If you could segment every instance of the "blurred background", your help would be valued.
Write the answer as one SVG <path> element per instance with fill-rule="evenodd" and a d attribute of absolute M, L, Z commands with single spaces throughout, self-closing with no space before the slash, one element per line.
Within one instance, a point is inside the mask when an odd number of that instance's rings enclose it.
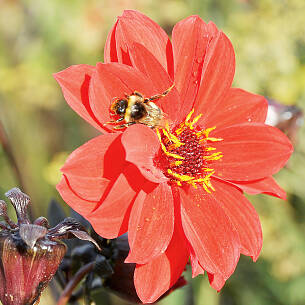
<path fill-rule="evenodd" d="M 277 100 L 286 105 L 296 105 L 301 109 L 305 110 L 305 0 L 112 0 L 58 0 L 46 1 L 24 0 L 0 0 L 0 138 L 4 146 L 0 147 L 0 198 L 4 199 L 4 192 L 15 186 L 20 186 L 32 199 L 34 216 L 46 215 L 48 203 L 53 198 L 59 201 L 63 208 L 67 208 L 58 195 L 55 186 L 61 176 L 59 170 L 70 152 L 98 134 L 95 130 L 68 107 L 57 84 L 51 74 L 72 65 L 84 63 L 94 65 L 99 61 L 103 61 L 103 48 L 107 33 L 118 16 L 125 9 L 137 9 L 155 20 L 169 33 L 176 22 L 192 14 L 198 14 L 206 21 L 211 20 L 229 36 L 235 49 L 237 65 L 234 86 Z M 191 280 L 191 284 L 174 292 L 159 303 L 163 305 L 282 305 L 305 305 L 305 131 L 303 125 L 296 137 L 295 152 L 287 167 L 276 175 L 277 182 L 288 192 L 288 201 L 283 201 L 263 195 L 250 197 L 261 218 L 264 237 L 263 250 L 258 262 L 254 264 L 248 257 L 242 257 L 235 272 L 220 293 L 216 293 L 209 285 L 206 276 Z M 126 304 L 111 294 L 106 301 L 98 300 L 96 304 Z M 55 304 L 48 290 L 41 297 L 41 304 Z M 301 122 L 299 118 L 290 129 L 294 133 Z M 185 277 L 191 279 L 188 270 Z"/>

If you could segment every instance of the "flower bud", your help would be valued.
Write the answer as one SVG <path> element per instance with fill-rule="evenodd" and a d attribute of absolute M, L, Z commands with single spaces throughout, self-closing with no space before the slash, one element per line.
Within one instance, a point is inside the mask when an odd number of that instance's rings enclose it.
<path fill-rule="evenodd" d="M 34 304 L 39 298 L 42 291 L 54 275 L 66 251 L 66 246 L 62 242 L 49 240 L 45 238 L 38 240 L 33 247 L 29 247 L 20 236 L 18 231 L 14 233 L 8 232 L 3 232 L 0 237 L 0 248 L 2 268 L 0 274 L 0 299 L 3 305 L 17 305 Z"/>
<path fill-rule="evenodd" d="M 92 242 L 99 248 L 95 242 L 87 233 L 80 223 L 72 218 L 67 218 L 53 228 L 49 229 L 49 224 L 46 218 L 40 217 L 31 224 L 26 211 L 30 202 L 30 198 L 16 187 L 6 193 L 6 195 L 10 200 L 16 212 L 17 218 L 17 225 L 8 217 L 6 203 L 0 199 L 0 215 L 4 220 L 0 225 L 0 299 L 3 305 L 27 305 L 38 304 L 40 295 L 43 290 L 55 274 L 66 252 L 66 245 L 59 240 L 60 239 L 77 237 L 84 240 L 88 240 Z"/>

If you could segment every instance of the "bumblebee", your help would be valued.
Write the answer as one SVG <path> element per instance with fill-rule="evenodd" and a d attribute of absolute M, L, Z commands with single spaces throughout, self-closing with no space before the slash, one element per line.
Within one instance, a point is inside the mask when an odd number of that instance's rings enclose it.
<path fill-rule="evenodd" d="M 166 96 L 172 89 L 175 86 L 173 85 L 162 93 L 153 96 L 149 98 L 145 98 L 140 92 L 135 91 L 130 95 L 125 94 L 125 98 L 116 98 L 110 107 L 110 115 L 114 117 L 118 116 L 120 117 L 117 119 L 106 123 L 108 124 L 119 124 L 113 128 L 116 129 L 121 129 L 137 123 L 146 125 L 152 128 L 159 127 L 165 127 L 165 115 L 162 111 L 153 101 L 154 101 Z"/>

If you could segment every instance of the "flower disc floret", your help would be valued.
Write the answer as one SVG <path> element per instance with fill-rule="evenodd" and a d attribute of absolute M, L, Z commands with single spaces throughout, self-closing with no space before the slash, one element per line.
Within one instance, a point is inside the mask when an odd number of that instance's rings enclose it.
<path fill-rule="evenodd" d="M 200 118 L 201 114 L 192 119 L 194 111 L 192 110 L 183 122 L 178 125 L 172 132 L 168 124 L 165 129 L 156 130 L 161 145 L 161 149 L 154 161 L 156 166 L 163 170 L 164 174 L 169 178 L 171 183 L 175 183 L 179 186 L 189 184 L 196 188 L 199 184 L 209 193 L 215 191 L 210 178 L 215 172 L 210 166 L 211 161 L 219 160 L 223 156 L 221 152 L 216 152 L 216 148 L 210 145 L 213 142 L 223 140 L 220 138 L 213 138 L 209 136 L 210 132 L 214 130 L 216 127 L 209 128 L 201 130 L 198 126 L 194 126 Z"/>

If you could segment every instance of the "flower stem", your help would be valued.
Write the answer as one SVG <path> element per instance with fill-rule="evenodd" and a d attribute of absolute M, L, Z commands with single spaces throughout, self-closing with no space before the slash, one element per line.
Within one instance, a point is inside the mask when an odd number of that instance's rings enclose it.
<path fill-rule="evenodd" d="M 7 135 L 5 131 L 5 129 L 0 119 L 0 143 L 10 165 L 20 189 L 24 192 L 26 192 L 25 184 L 16 160 L 14 156 L 13 151 L 11 146 Z M 29 217 L 32 221 L 33 220 L 35 215 L 34 214 L 31 205 L 30 205 L 28 209 Z"/>
<path fill-rule="evenodd" d="M 8 138 L 1 120 L 0 121 L 0 143 L 12 169 L 20 187 L 24 192 L 25 190 L 25 189 L 22 176 L 18 166 L 15 158 L 12 151 L 11 146 L 9 142 Z"/>
<path fill-rule="evenodd" d="M 60 299 L 58 300 L 57 305 L 66 305 L 68 302 L 71 296 L 73 291 L 75 288 L 80 282 L 89 272 L 93 270 L 95 263 L 96 262 L 91 262 L 81 267 L 74 276 L 69 282 L 66 286 L 64 290 L 61 295 Z"/>

